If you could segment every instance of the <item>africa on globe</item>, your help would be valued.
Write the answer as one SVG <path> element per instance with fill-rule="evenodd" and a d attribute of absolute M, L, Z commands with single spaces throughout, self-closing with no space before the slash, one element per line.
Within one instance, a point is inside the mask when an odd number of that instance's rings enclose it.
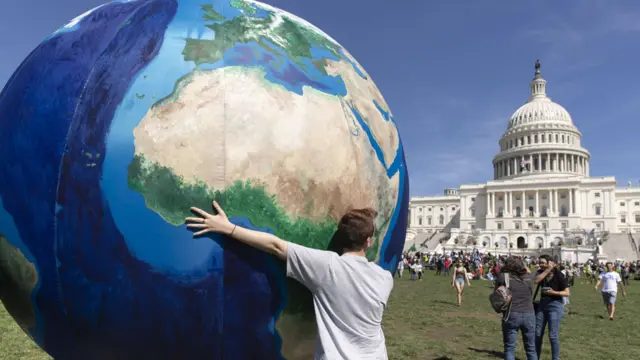
<path fill-rule="evenodd" d="M 195 240 L 183 222 L 192 205 L 207 209 L 215 198 L 234 224 L 273 233 L 287 241 L 326 250 L 339 218 L 348 208 L 373 207 L 377 211 L 375 243 L 366 256 L 393 272 L 404 243 L 408 206 L 408 178 L 401 141 L 390 109 L 368 74 L 338 42 L 301 18 L 259 2 L 242 0 L 177 0 L 121 1 L 106 4 L 82 14 L 44 40 L 16 70 L 0 95 L 0 299 L 19 325 L 55 359 L 305 359 L 312 356 L 316 329 L 310 293 L 302 285 L 285 277 L 284 264 L 275 258 L 219 235 Z"/>

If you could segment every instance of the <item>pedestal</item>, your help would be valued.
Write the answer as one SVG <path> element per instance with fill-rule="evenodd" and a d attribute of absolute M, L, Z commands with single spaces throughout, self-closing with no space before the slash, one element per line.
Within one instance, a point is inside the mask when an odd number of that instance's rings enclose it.
<path fill-rule="evenodd" d="M 601 245 L 597 245 L 594 252 L 594 260 L 598 262 L 596 263 L 604 262 L 607 260 L 607 256 L 604 253 Z"/>

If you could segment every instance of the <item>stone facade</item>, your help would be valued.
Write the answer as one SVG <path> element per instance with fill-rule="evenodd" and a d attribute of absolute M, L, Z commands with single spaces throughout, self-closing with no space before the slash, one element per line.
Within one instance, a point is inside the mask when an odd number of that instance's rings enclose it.
<path fill-rule="evenodd" d="M 581 246 L 583 252 L 594 253 L 598 242 L 609 233 L 640 233 L 640 187 L 617 188 L 615 177 L 591 177 L 589 167 L 590 153 L 581 146 L 581 133 L 574 124 L 568 112 L 561 106 L 551 101 L 546 94 L 546 83 L 538 68 L 530 85 L 531 93 L 529 100 L 511 116 L 507 129 L 499 141 L 500 152 L 493 158 L 494 179 L 482 184 L 461 185 L 459 189 L 445 189 L 443 196 L 416 197 L 411 199 L 408 240 L 420 233 L 446 232 L 451 235 L 441 246 L 470 246 L 485 247 L 496 252 L 533 250 L 547 252 L 570 239 Z M 589 243 L 594 249 L 585 248 Z"/>

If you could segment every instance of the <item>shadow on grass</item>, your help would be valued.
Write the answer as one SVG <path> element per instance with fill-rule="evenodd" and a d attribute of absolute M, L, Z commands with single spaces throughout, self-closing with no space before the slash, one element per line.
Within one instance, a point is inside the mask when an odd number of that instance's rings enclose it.
<path fill-rule="evenodd" d="M 451 358 L 446 356 L 443 356 L 435 358 L 432 360 L 454 360 Z"/>
<path fill-rule="evenodd" d="M 456 307 L 457 309 L 457 303 L 448 301 L 439 300 L 435 300 L 431 302 L 435 304 L 441 304 L 446 305 L 452 307 Z"/>
<path fill-rule="evenodd" d="M 565 315 L 567 315 L 571 316 L 584 317 L 590 318 L 591 317 L 602 320 L 606 319 L 605 318 L 605 316 L 601 314 L 585 313 L 569 310 L 569 313 Z"/>
<path fill-rule="evenodd" d="M 469 347 L 468 349 L 477 353 L 487 354 L 488 355 L 493 356 L 500 359 L 504 359 L 505 355 L 503 352 L 496 351 L 494 350 L 480 349 Z"/>

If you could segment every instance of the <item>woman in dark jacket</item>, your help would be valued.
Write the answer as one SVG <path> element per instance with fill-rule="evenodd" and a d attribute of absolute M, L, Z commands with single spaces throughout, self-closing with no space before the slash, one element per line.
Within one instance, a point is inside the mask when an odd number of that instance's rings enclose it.
<path fill-rule="evenodd" d="M 518 334 L 519 329 L 522 334 L 527 360 L 537 360 L 535 341 L 536 319 L 532 299 L 532 276 L 529 270 L 521 259 L 514 257 L 509 257 L 497 279 L 495 287 L 506 285 L 505 274 L 509 275 L 509 287 L 512 296 L 510 313 L 506 321 L 502 321 L 502 328 L 505 358 L 507 360 L 514 360 L 515 356 Z"/>
<path fill-rule="evenodd" d="M 559 331 L 561 320 L 564 314 L 563 307 L 564 302 L 563 297 L 570 296 L 570 292 L 567 279 L 562 273 L 559 268 L 548 255 L 540 255 L 539 264 L 540 269 L 536 275 L 535 283 L 540 285 L 541 298 L 536 313 L 536 352 L 540 357 L 544 334 L 547 327 L 551 346 L 552 360 L 558 360 L 560 357 L 560 350 Z"/>

